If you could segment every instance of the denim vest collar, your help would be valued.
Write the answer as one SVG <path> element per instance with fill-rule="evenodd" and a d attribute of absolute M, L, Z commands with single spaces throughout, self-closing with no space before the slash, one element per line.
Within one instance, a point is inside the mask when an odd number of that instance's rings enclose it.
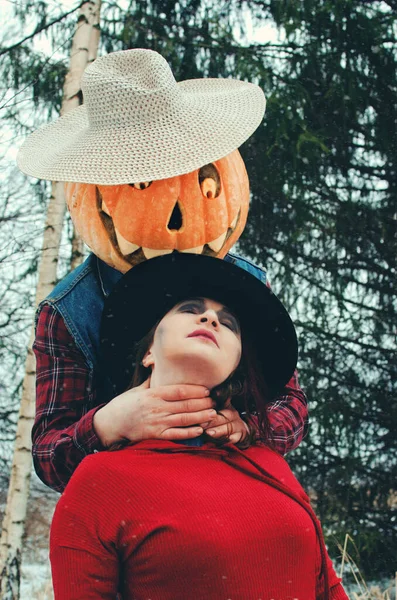
<path fill-rule="evenodd" d="M 98 275 L 102 291 L 105 298 L 107 298 L 111 292 L 116 283 L 120 280 L 123 274 L 115 269 L 111 267 L 97 257 L 97 265 Z"/>

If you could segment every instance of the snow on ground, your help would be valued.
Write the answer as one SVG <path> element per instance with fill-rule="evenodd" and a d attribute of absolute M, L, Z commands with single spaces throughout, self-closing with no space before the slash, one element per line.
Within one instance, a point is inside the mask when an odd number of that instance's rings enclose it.
<path fill-rule="evenodd" d="M 21 600 L 53 600 L 50 565 L 48 559 L 38 564 L 30 563 L 25 562 L 22 566 L 22 570 L 21 591 L 20 596 Z"/>

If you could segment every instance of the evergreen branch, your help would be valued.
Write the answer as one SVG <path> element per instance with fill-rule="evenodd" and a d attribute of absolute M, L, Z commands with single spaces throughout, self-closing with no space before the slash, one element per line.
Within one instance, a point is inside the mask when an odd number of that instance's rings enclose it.
<path fill-rule="evenodd" d="M 330 257 L 326 256 L 321 257 L 301 252 L 299 252 L 295 246 L 294 250 L 295 254 L 294 259 L 299 258 L 306 266 L 309 262 L 315 271 L 320 270 L 327 270 L 330 274 L 338 272 L 340 269 L 341 261 L 338 257 L 334 255 Z M 381 294 L 390 295 L 390 291 L 386 286 L 377 285 L 373 282 L 369 283 L 364 283 L 355 278 L 350 273 L 349 278 L 349 282 L 353 283 L 365 289 L 369 288 Z M 370 263 L 370 270 L 375 273 L 387 279 L 392 274 L 389 267 L 383 267 L 379 264 L 375 264 L 372 260 Z M 277 243 L 277 240 L 273 240 L 273 247 L 275 251 L 285 252 L 285 248 L 281 243 Z M 353 266 L 345 263 L 344 267 L 350 270 Z M 362 270 L 366 269 L 365 263 L 359 268 Z"/>
<path fill-rule="evenodd" d="M 375 384 L 353 379 L 349 373 L 347 376 L 345 371 L 338 370 L 334 363 L 331 368 L 325 373 L 321 373 L 321 377 L 326 379 L 329 383 L 333 383 L 340 388 L 342 385 L 347 387 L 350 389 L 354 388 L 355 389 L 366 394 L 374 396 L 376 394 L 384 396 L 385 392 L 384 387 L 380 386 L 376 383 Z M 357 415 L 365 421 L 370 422 L 380 421 L 379 417 L 384 417 L 383 413 L 380 410 L 379 414 L 373 409 L 377 408 L 370 406 L 371 411 L 368 416 L 360 410 Z M 305 369 L 302 365 L 300 369 L 301 374 L 305 372 Z M 351 412 L 354 413 L 355 409 L 350 405 Z M 339 364 L 341 360 L 334 361 Z M 308 362 L 310 362 L 310 356 L 308 356 Z M 322 388 L 321 391 L 322 392 L 327 388 Z"/>
<path fill-rule="evenodd" d="M 320 339 L 325 339 L 337 345 L 345 350 L 350 354 L 369 365 L 388 374 L 390 370 L 384 366 L 379 364 L 377 360 L 373 361 L 363 357 L 363 356 L 348 346 L 353 345 L 368 351 L 371 352 L 371 357 L 375 351 L 379 353 L 386 358 L 388 354 L 393 358 L 395 355 L 395 348 L 384 348 L 370 344 L 341 335 L 335 332 L 325 331 L 325 329 L 315 324 L 316 323 L 303 322 L 296 320 L 295 322 L 304 330 L 314 334 Z"/>
<path fill-rule="evenodd" d="M 383 0 L 392 10 L 397 11 L 397 1 L 395 0 Z M 369 5 L 373 4 L 373 0 L 361 0 L 362 3 L 365 4 Z"/>
<path fill-rule="evenodd" d="M 380 315 L 384 314 L 383 309 L 376 307 L 369 306 L 364 304 L 345 297 L 340 293 L 337 292 L 335 288 L 330 289 L 320 283 L 307 275 L 307 269 L 303 269 L 300 271 L 291 268 L 290 270 L 301 279 L 306 280 L 311 286 L 315 286 L 316 288 L 342 302 L 345 304 L 349 304 L 367 311 L 371 311 Z M 281 266 L 284 264 L 284 260 L 279 260 L 275 257 L 272 257 L 272 260 Z"/>
<path fill-rule="evenodd" d="M 253 55 L 260 54 L 266 54 L 271 58 L 276 58 L 281 60 L 280 51 L 293 55 L 299 47 L 295 44 L 291 43 L 283 44 L 275 44 L 267 43 L 259 45 L 253 44 L 246 46 L 234 44 L 230 42 L 222 44 L 218 44 L 218 40 L 210 38 L 207 43 L 204 38 L 201 42 L 198 40 L 194 42 L 183 37 L 175 35 L 172 31 L 169 35 L 162 35 L 155 31 L 151 28 L 134 22 L 134 27 L 146 34 L 150 34 L 156 39 L 162 40 L 167 42 L 171 40 L 184 46 L 189 46 L 197 48 L 202 48 L 225 52 L 245 53 Z M 103 19 L 103 24 L 101 28 L 102 35 L 112 40 L 123 42 L 120 35 L 112 33 L 105 29 L 105 25 L 114 25 L 119 24 L 119 19 Z M 276 54 L 270 54 L 270 51 L 274 51 Z"/>
<path fill-rule="evenodd" d="M 62 20 L 75 12 L 85 3 L 85 0 L 82 0 L 79 5 L 78 5 L 73 9 L 63 14 L 57 18 L 45 25 L 43 25 L 38 28 L 31 34 L 27 36 L 18 42 L 12 45 L 7 47 L 0 50 L 0 56 L 14 50 L 22 45 L 27 41 L 31 39 L 37 35 L 37 34 L 42 32 L 48 29 L 55 24 L 61 22 Z"/>

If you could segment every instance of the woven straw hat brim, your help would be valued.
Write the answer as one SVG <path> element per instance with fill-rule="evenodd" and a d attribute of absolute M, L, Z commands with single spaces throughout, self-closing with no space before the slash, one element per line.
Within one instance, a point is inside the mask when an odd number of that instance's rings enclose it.
<path fill-rule="evenodd" d="M 17 159 L 18 166 L 26 174 L 42 179 L 111 185 L 123 184 L 163 179 L 191 172 L 209 163 L 220 159 L 236 149 L 247 140 L 258 127 L 263 117 L 266 103 L 262 90 L 254 84 L 230 79 L 199 79 L 184 81 L 177 84 L 181 94 L 179 110 L 168 115 L 145 119 L 144 111 L 140 123 L 130 123 L 122 115 L 114 118 L 110 127 L 96 128 L 90 125 L 85 104 L 73 110 L 64 116 L 31 134 L 20 149 Z"/>

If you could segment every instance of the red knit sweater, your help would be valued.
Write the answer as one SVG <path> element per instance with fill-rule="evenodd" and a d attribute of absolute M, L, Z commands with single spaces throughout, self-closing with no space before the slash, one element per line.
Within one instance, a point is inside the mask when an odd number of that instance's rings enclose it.
<path fill-rule="evenodd" d="M 124 600 L 314 600 L 325 598 L 347 600 L 346 595 L 327 555 L 318 526 L 305 493 L 282 457 L 262 444 L 241 452 L 231 444 L 220 449 L 211 444 L 198 448 L 157 440 L 142 442 L 117 452 L 102 452 L 85 458 L 74 474 L 57 506 L 51 530 L 50 552 L 56 600 L 115 600 L 118 588 Z"/>

